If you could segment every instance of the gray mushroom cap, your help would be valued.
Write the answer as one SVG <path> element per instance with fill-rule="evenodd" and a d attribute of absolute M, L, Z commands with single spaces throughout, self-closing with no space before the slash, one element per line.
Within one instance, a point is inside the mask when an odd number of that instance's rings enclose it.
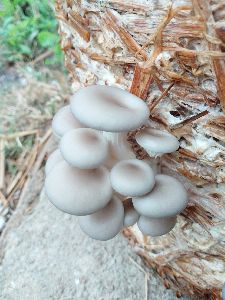
<path fill-rule="evenodd" d="M 170 132 L 160 130 L 158 129 L 150 128 L 146 128 L 142 130 L 141 130 L 137 133 L 135 137 L 138 144 L 145 149 L 147 153 L 151 156 L 155 156 L 164 154 L 165 153 L 171 153 L 175 151 L 179 148 L 179 142 L 176 137 L 169 133 Z"/>
<path fill-rule="evenodd" d="M 149 116 L 149 110 L 145 102 L 136 96 L 126 91 L 116 87 L 107 86 L 93 85 L 81 89 L 72 96 L 71 101 L 71 110 L 73 114 L 80 122 L 88 127 L 103 131 L 114 132 L 118 132 L 129 131 L 138 128 L 146 122 Z"/>
<path fill-rule="evenodd" d="M 47 160 L 45 167 L 45 174 L 48 175 L 50 171 L 54 168 L 57 163 L 63 160 L 63 158 L 59 149 L 56 150 L 50 154 L 50 155 Z"/>
<path fill-rule="evenodd" d="M 148 235 L 152 237 L 160 236 L 165 234 L 172 230 L 174 227 L 176 223 L 176 217 L 162 218 L 149 218 L 144 216 L 140 216 L 140 217 L 137 224 L 140 230 L 144 235 Z"/>
<path fill-rule="evenodd" d="M 50 201 L 59 209 L 70 214 L 77 215 L 87 215 L 93 213 L 107 205 L 111 198 L 112 194 L 112 190 L 109 177 L 109 172 L 105 167 L 101 167 L 91 170 L 83 170 L 70 166 L 67 162 L 63 161 L 58 163 L 45 179 L 45 191 Z"/>
<path fill-rule="evenodd" d="M 111 183 L 114 190 L 121 194 L 125 196 L 139 196 L 144 195 L 148 193 L 153 189 L 155 182 L 154 173 L 150 166 L 146 163 L 140 160 L 136 159 L 131 159 L 129 160 L 124 160 L 117 163 L 112 169 L 110 175 Z"/>
<path fill-rule="evenodd" d="M 169 217 L 174 216 L 178 214 L 185 209 L 188 203 L 187 193 L 183 185 L 176 179 L 170 176 L 160 174 L 155 177 L 156 182 L 154 187 L 152 191 L 146 195 L 139 197 L 135 197 L 132 199 L 134 207 L 138 212 L 141 215 L 154 218 Z"/>
<path fill-rule="evenodd" d="M 61 138 L 64 134 L 72 129 L 79 128 L 83 128 L 87 126 L 82 125 L 73 115 L 72 113 L 69 105 L 66 106 L 61 108 L 55 115 L 52 122 L 52 129 L 54 134 L 57 138 Z"/>
<path fill-rule="evenodd" d="M 87 128 L 78 128 L 80 129 L 75 129 L 68 132 L 63 136 L 60 142 L 60 150 L 64 158 L 69 164 L 78 168 L 85 169 L 93 169 L 97 167 L 103 163 L 106 159 L 108 154 L 108 143 L 102 134 L 97 131 L 93 129 Z"/>
<path fill-rule="evenodd" d="M 127 200 L 123 201 L 124 211 L 124 226 L 126 227 L 133 226 L 136 222 L 137 224 L 138 218 L 139 220 L 139 215 L 137 211 L 135 210 L 133 206 L 132 201 L 131 199 L 125 199 Z"/>
<path fill-rule="evenodd" d="M 105 207 L 93 214 L 86 216 L 79 217 L 79 223 L 82 230 L 89 236 L 94 239 L 104 241 L 111 239 L 117 235 L 122 228 L 123 225 L 124 213 L 123 203 L 116 197 L 114 195 L 110 202 Z"/>
<path fill-rule="evenodd" d="M 225 283 L 222 288 L 222 299 L 225 300 Z"/>

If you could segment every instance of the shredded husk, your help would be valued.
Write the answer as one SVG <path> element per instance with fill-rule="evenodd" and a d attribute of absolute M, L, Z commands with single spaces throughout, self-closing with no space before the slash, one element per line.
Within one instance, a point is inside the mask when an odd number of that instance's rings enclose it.
<path fill-rule="evenodd" d="M 138 254 L 142 256 L 148 265 L 155 268 L 163 280 L 166 287 L 175 289 L 178 296 L 185 294 L 202 299 L 221 299 L 221 288 L 225 281 L 225 158 L 225 65 L 224 40 L 216 24 L 225 18 L 225 3 L 221 0 L 208 1 L 204 0 L 175 0 L 171 2 L 166 0 L 135 0 L 75 1 L 57 0 L 56 11 L 59 22 L 59 29 L 63 49 L 65 53 L 65 63 L 71 75 L 74 91 L 83 86 L 94 84 L 114 85 L 127 90 L 143 99 L 149 106 L 151 116 L 148 125 L 169 130 L 180 139 L 180 148 L 175 153 L 163 156 L 161 160 L 162 173 L 170 174 L 182 181 L 188 190 L 190 201 L 188 207 L 178 219 L 178 224 L 172 232 L 162 237 L 154 238 L 147 238 L 142 235 L 136 226 L 125 230 L 124 234 L 132 241 Z M 144 158 L 148 155 L 135 142 L 131 132 L 129 139 L 138 158 Z"/>

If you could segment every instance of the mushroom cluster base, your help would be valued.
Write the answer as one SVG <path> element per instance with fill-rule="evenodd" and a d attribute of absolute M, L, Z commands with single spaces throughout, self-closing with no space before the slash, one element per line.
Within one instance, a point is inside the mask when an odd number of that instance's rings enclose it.
<path fill-rule="evenodd" d="M 134 0 L 75 1 L 69 0 L 57 0 L 56 5 L 56 12 L 59 23 L 62 48 L 65 53 L 65 64 L 71 75 L 73 90 L 76 91 L 81 87 L 94 84 L 113 85 L 128 90 L 148 103 L 151 114 L 150 126 L 167 130 L 180 139 L 181 147 L 175 153 L 163 156 L 160 162 L 162 172 L 176 177 L 184 183 L 189 192 L 190 203 L 178 220 L 178 224 L 173 232 L 163 237 L 146 239 L 135 226 L 124 232 L 135 243 L 137 251 L 151 267 L 155 268 L 163 279 L 166 286 L 177 290 L 177 296 L 188 294 L 199 299 L 222 299 L 221 289 L 225 281 L 225 194 L 224 186 L 225 178 L 224 142 L 225 122 L 225 88 L 224 37 L 221 21 L 225 18 L 225 4 L 223 0 L 208 1 L 204 0 L 174 0 L 172 6 L 169 0 Z M 145 152 L 135 143 L 131 132 L 129 139 L 138 158 L 148 158 Z"/>

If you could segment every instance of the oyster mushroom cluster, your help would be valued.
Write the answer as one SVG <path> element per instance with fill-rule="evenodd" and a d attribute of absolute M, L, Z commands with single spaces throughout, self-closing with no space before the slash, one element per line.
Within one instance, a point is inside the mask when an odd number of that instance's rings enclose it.
<path fill-rule="evenodd" d="M 139 160 L 135 156 L 127 140 L 127 133 L 140 127 L 146 123 L 149 117 L 149 111 L 147 105 L 139 98 L 119 88 L 93 85 L 81 89 L 72 96 L 70 105 L 61 108 L 53 119 L 52 126 L 53 132 L 59 141 L 59 148 L 50 155 L 47 161 L 45 169 L 46 174 L 45 189 L 48 199 L 60 210 L 70 214 L 78 216 L 80 227 L 86 234 L 95 239 L 104 241 L 114 238 L 124 226 L 131 226 L 136 223 L 144 235 L 157 236 L 162 235 L 170 231 L 176 223 L 176 217 L 187 205 L 187 194 L 182 184 L 174 178 L 163 174 L 155 174 L 151 167 L 151 163 Z M 177 139 L 167 132 L 149 128 L 137 131 L 136 141 L 152 156 L 157 156 L 175 151 L 179 146 Z"/>

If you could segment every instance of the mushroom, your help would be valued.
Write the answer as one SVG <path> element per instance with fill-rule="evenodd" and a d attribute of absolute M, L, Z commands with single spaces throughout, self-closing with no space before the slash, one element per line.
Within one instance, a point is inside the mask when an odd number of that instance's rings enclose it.
<path fill-rule="evenodd" d="M 162 174 L 154 176 L 156 182 L 154 187 L 152 191 L 146 195 L 138 197 L 135 197 L 132 199 L 134 207 L 140 215 L 153 218 L 158 218 L 175 216 L 185 209 L 187 205 L 188 201 L 187 193 L 185 189 L 181 183 L 176 179 L 167 175 Z"/>
<path fill-rule="evenodd" d="M 106 139 L 97 131 L 93 129 L 85 128 L 75 129 L 71 130 L 65 134 L 62 138 L 60 142 L 60 150 L 65 160 L 71 165 L 78 168 L 83 169 L 93 169 L 97 167 L 103 163 L 106 159 L 108 154 L 108 143 Z"/>
<path fill-rule="evenodd" d="M 144 129 L 139 131 L 136 135 L 136 140 L 139 145 L 145 149 L 148 154 L 152 157 L 160 156 L 166 153 L 170 153 L 175 151 L 177 150 L 179 146 L 179 142 L 176 137 L 175 137 L 171 134 L 168 132 L 157 129 L 150 128 L 146 128 Z"/>
<path fill-rule="evenodd" d="M 54 168 L 57 163 L 63 160 L 63 158 L 59 149 L 58 149 L 51 153 L 52 154 L 48 157 L 45 167 L 45 174 L 48 175 L 50 171 Z"/>
<path fill-rule="evenodd" d="M 113 196 L 110 202 L 105 207 L 93 214 L 79 217 L 79 223 L 82 230 L 89 236 L 94 239 L 104 241 L 111 239 L 117 235 L 123 226 L 124 214 L 124 210 L 122 202 L 118 198 Z"/>
<path fill-rule="evenodd" d="M 176 223 L 176 217 L 162 218 L 151 218 L 144 216 L 140 216 L 140 217 L 137 223 L 138 227 L 140 230 L 144 235 L 148 235 L 152 237 L 160 236 L 165 234 L 172 230 L 174 227 Z"/>
<path fill-rule="evenodd" d="M 104 167 L 100 167 L 92 170 L 84 170 L 73 167 L 71 167 L 67 162 L 63 161 L 57 164 L 47 176 L 45 182 L 45 191 L 50 201 L 59 209 L 70 214 L 77 215 L 87 215 L 93 213 L 107 205 L 111 198 L 112 192 L 108 170 Z"/>
<path fill-rule="evenodd" d="M 55 136 L 59 139 L 67 132 L 72 129 L 87 127 L 85 126 L 84 126 L 74 117 L 72 113 L 69 105 L 66 106 L 61 108 L 55 115 L 52 122 L 52 129 Z"/>
<path fill-rule="evenodd" d="M 132 158 L 136 158 L 127 140 L 127 135 L 128 131 L 138 128 L 144 124 L 148 120 L 149 114 L 148 108 L 144 101 L 124 90 L 114 87 L 96 85 L 92 85 L 81 89 L 72 96 L 71 101 L 71 110 L 73 114 L 80 122 L 86 126 L 103 132 L 103 134 L 107 139 L 109 141 L 110 149 L 109 148 L 111 162 L 107 162 L 109 167 L 113 165 L 115 161 Z"/>
<path fill-rule="evenodd" d="M 222 299 L 225 300 L 225 283 L 222 288 Z"/>
<path fill-rule="evenodd" d="M 155 182 L 154 173 L 151 168 L 148 164 L 140 160 L 136 159 L 132 159 L 128 160 L 124 160 L 117 163 L 112 169 L 110 175 L 111 183 L 114 190 L 121 194 L 125 196 L 131 196 L 131 197 L 144 195 L 148 193 L 153 189 Z"/>
<path fill-rule="evenodd" d="M 136 222 L 137 224 L 138 218 L 139 220 L 139 215 L 136 210 L 135 210 L 133 206 L 132 201 L 131 199 L 125 199 L 127 200 L 123 201 L 124 211 L 124 226 L 126 227 L 133 226 Z"/>

